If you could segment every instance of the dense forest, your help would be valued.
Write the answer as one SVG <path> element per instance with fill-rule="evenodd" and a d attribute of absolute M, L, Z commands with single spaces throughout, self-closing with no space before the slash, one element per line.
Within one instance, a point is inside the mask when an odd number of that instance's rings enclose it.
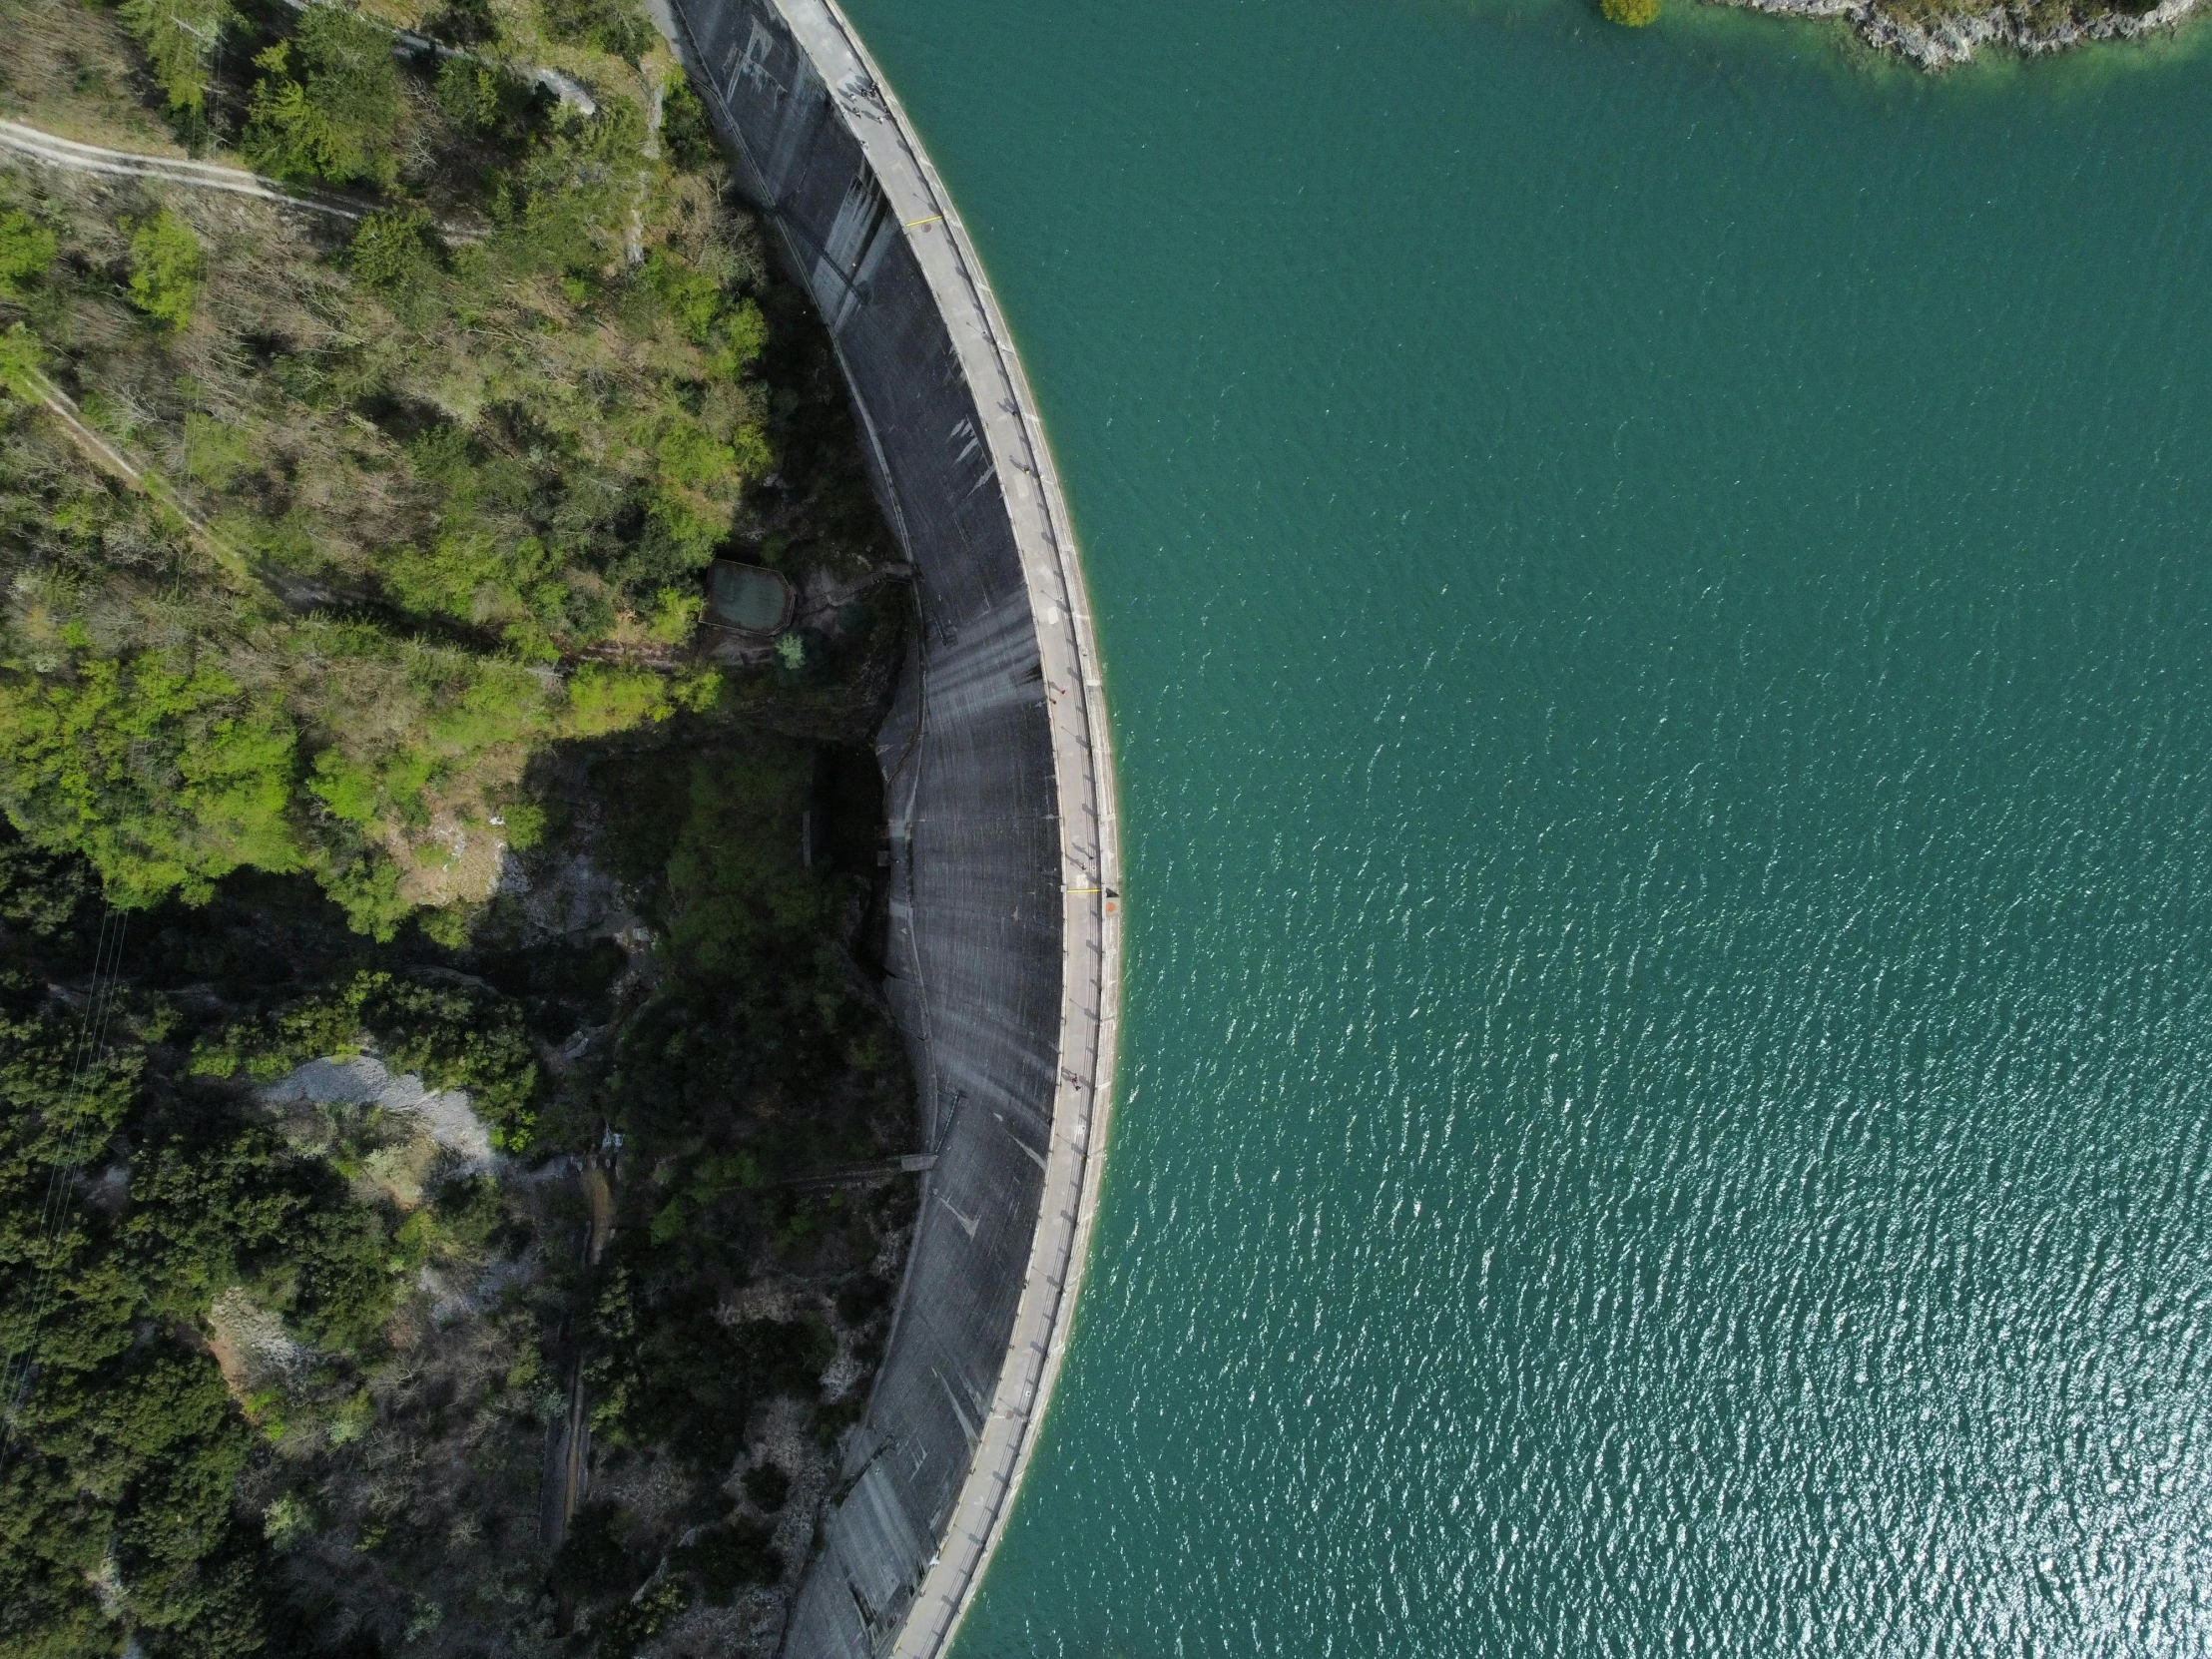
<path fill-rule="evenodd" d="M 64 140 L 250 168 L 293 202 L 0 159 L 0 1655 L 769 1653 L 887 1327 L 913 1197 L 883 1166 L 912 1149 L 911 1089 L 880 998 L 880 799 L 869 742 L 905 642 L 911 603 L 866 487 L 828 342 L 735 204 L 702 107 L 645 17 L 621 0 L 453 0 L 452 5 L 1 0 L 0 115 Z M 799 595 L 793 627 L 771 642 L 710 627 L 704 573 L 718 556 L 779 570 Z"/>

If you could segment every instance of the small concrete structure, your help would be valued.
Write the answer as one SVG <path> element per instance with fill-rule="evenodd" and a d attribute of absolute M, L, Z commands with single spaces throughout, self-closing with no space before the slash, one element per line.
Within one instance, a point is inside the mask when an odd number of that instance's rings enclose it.
<path fill-rule="evenodd" d="M 1022 368 L 957 214 L 890 92 L 830 0 L 673 0 L 673 30 L 746 193 L 824 315 L 847 380 L 880 502 L 913 567 L 922 621 L 877 745 L 893 850 L 888 985 L 917 1080 L 929 1170 L 888 1348 L 785 1637 L 786 1659 L 931 1659 L 946 1647 L 1000 1534 L 1052 1389 L 1087 1253 L 1105 1139 L 1119 1017 L 1121 875 L 1113 773 L 1095 637 L 1064 501 Z"/>
<path fill-rule="evenodd" d="M 710 625 L 752 635 L 774 635 L 788 628 L 796 602 L 792 584 L 780 574 L 765 567 L 718 559 L 710 566 L 704 618 Z"/>

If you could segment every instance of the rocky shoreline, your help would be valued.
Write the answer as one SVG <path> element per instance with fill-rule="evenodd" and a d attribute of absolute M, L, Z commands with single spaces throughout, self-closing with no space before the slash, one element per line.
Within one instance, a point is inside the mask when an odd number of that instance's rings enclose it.
<path fill-rule="evenodd" d="M 2047 55 L 2095 41 L 2132 39 L 2174 27 L 2200 9 L 2201 0 L 2166 0 L 2141 13 L 2111 11 L 2083 20 L 2062 3 L 2004 5 L 1973 13 L 1950 13 L 1920 21 L 1908 20 L 1867 0 L 1720 0 L 1762 12 L 1810 18 L 1847 20 L 1863 40 L 1880 50 L 1894 52 L 1933 72 L 1965 64 L 1983 47 L 1994 46 L 2026 56 Z"/>

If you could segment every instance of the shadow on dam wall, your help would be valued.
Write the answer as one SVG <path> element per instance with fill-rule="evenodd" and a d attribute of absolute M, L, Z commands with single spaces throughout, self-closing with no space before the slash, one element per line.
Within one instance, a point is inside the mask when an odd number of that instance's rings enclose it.
<path fill-rule="evenodd" d="M 877 744 L 893 857 L 886 988 L 911 1056 L 926 1147 L 939 1155 L 927 1182 L 888 1348 L 785 1636 L 786 1659 L 935 1654 L 951 1631 L 995 1539 L 1054 1375 L 1087 1239 L 1113 1056 L 1119 953 L 1111 771 L 1086 601 L 1027 391 L 956 226 L 903 122 L 823 0 L 672 0 L 674 35 L 709 105 L 738 178 L 827 321 L 853 398 L 874 485 L 915 571 L 921 623 Z"/>

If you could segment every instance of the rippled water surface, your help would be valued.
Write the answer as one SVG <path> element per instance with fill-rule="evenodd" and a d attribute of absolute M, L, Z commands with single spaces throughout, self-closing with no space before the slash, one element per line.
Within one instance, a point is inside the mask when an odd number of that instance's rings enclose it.
<path fill-rule="evenodd" d="M 1134 925 L 1122 1098 L 1090 1284 L 1057 1406 L 959 1655 L 2178 1655 L 2212 1648 L 2212 54 L 2196 48 L 1928 83 L 1848 65 L 1818 31 L 1681 13 L 1644 37 L 1603 30 L 1565 1 L 1513 10 L 1397 0 L 856 0 L 852 7 L 964 205 L 1038 383 L 1084 538 L 1116 707 Z"/>

